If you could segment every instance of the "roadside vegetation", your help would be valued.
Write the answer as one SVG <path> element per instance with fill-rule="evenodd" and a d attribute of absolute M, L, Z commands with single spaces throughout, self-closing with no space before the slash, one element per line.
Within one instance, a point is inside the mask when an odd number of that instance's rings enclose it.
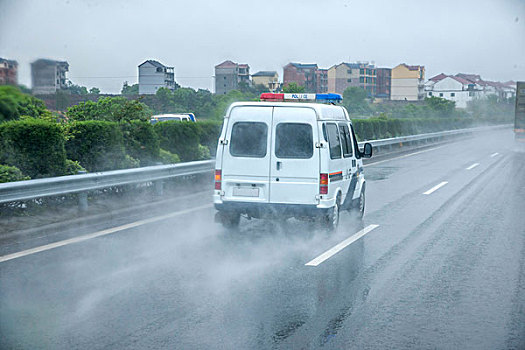
<path fill-rule="evenodd" d="M 258 100 L 260 91 L 252 87 L 241 87 L 243 91 L 232 91 L 224 95 L 215 95 L 206 90 L 195 90 L 188 88 L 179 88 L 174 91 L 159 89 L 156 95 L 136 96 L 136 86 L 124 86 L 122 96 L 113 97 L 99 96 L 96 101 L 87 100 L 72 106 L 61 112 L 48 110 L 43 101 L 13 86 L 0 86 L 0 182 L 6 182 L 53 176 L 69 175 L 84 171 L 92 172 L 207 159 L 215 156 L 217 141 L 226 109 L 232 102 Z M 432 98 L 416 103 L 375 103 L 366 98 L 366 92 L 358 88 L 348 88 L 344 94 L 343 104 L 349 111 L 359 140 L 368 140 L 462 128 L 485 124 L 510 122 L 513 115 L 513 101 L 490 98 L 472 104 L 465 110 L 456 109 L 454 103 L 440 98 Z M 199 122 L 163 122 L 151 125 L 148 118 L 154 114 L 194 112 Z M 87 92 L 80 88 L 79 93 L 98 94 L 98 89 L 94 88 Z M 289 86 L 286 91 L 299 92 L 301 87 Z"/>

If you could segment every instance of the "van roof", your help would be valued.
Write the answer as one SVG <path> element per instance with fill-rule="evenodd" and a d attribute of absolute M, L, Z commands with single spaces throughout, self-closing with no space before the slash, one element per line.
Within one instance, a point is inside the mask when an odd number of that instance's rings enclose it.
<path fill-rule="evenodd" d="M 351 121 L 345 108 L 341 106 L 323 104 L 319 103 L 309 103 L 287 102 L 262 102 L 254 101 L 252 102 L 236 102 L 231 104 L 227 111 L 225 118 L 228 118 L 233 108 L 244 106 L 250 106 L 255 107 L 259 106 L 276 107 L 292 107 L 307 108 L 314 109 L 316 113 L 318 120 L 340 120 Z"/>

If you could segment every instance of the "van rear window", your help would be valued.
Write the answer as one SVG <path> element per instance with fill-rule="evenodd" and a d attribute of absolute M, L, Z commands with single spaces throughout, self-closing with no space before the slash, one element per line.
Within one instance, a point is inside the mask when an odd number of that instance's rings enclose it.
<path fill-rule="evenodd" d="M 313 156 L 313 134 L 311 125 L 303 123 L 280 123 L 276 126 L 275 155 L 279 158 L 285 158 L 308 159 Z"/>
<path fill-rule="evenodd" d="M 260 122 L 237 122 L 233 125 L 232 129 L 230 145 L 230 152 L 232 156 L 241 157 L 265 158 L 267 151 L 267 124 Z"/>

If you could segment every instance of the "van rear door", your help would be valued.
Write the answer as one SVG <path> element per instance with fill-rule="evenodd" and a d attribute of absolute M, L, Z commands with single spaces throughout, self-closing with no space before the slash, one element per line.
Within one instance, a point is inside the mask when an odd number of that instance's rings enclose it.
<path fill-rule="evenodd" d="M 229 201 L 256 202 L 269 202 L 270 149 L 272 118 L 272 106 L 240 106 L 232 109 L 228 121 L 222 156 L 222 190 L 224 191 L 223 200 Z"/>
<path fill-rule="evenodd" d="M 317 204 L 317 196 L 319 192 L 319 149 L 314 146 L 318 140 L 317 118 L 314 110 L 306 107 L 274 107 L 273 115 L 272 138 L 270 173 L 270 202 L 275 203 L 304 204 Z"/>

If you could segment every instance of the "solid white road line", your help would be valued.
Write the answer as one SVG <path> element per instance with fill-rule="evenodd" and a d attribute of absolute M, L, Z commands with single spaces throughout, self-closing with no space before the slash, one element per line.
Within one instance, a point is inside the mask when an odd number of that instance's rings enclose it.
<path fill-rule="evenodd" d="M 494 157 L 500 154 L 497 152 L 495 153 L 494 153 L 489 157 Z"/>
<path fill-rule="evenodd" d="M 384 160 L 371 163 L 364 165 L 364 167 L 377 165 L 382 163 L 404 158 L 419 154 L 435 150 L 445 147 L 447 145 L 443 145 L 438 147 L 437 147 L 420 151 L 392 158 Z"/>
<path fill-rule="evenodd" d="M 305 266 L 317 266 L 337 253 L 345 248 L 349 245 L 356 241 L 379 226 L 379 225 L 372 224 L 366 227 L 353 235 L 347 239 L 343 241 L 317 257 L 305 264 Z"/>
<path fill-rule="evenodd" d="M 428 195 L 432 193 L 442 187 L 448 183 L 447 181 L 444 181 L 439 184 L 433 187 L 427 191 L 422 194 Z"/>
<path fill-rule="evenodd" d="M 127 224 L 80 236 L 37 247 L 19 252 L 6 255 L 0 257 L 0 263 L 25 256 L 52 249 L 88 240 L 94 238 L 114 233 L 136 227 L 174 217 L 186 214 L 198 210 L 209 208 L 213 206 L 213 204 L 208 204 L 206 205 L 200 206 L 164 215 L 142 220 Z"/>
<path fill-rule="evenodd" d="M 475 163 L 473 164 L 467 168 L 466 169 L 466 170 L 470 170 L 480 165 L 478 164 L 480 163 Z"/>

